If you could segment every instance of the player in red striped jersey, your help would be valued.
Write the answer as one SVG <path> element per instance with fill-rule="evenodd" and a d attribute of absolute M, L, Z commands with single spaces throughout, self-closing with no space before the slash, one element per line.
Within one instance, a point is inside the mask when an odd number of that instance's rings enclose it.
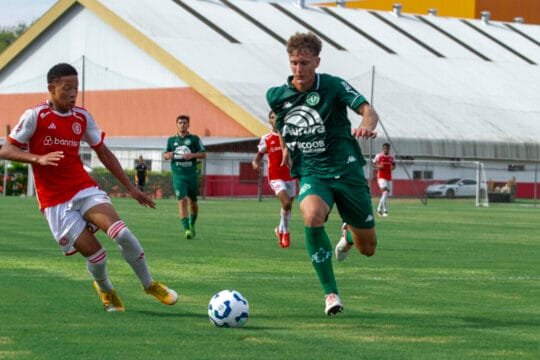
<path fill-rule="evenodd" d="M 382 146 L 383 152 L 377 153 L 372 162 L 373 166 L 378 169 L 377 174 L 377 181 L 382 194 L 378 204 L 377 211 L 378 214 L 384 216 L 388 216 L 388 198 L 391 192 L 392 176 L 392 172 L 395 168 L 394 156 L 390 154 L 390 144 L 385 142 Z"/>
<path fill-rule="evenodd" d="M 269 184 L 277 196 L 281 203 L 280 222 L 278 226 L 275 230 L 279 245 L 283 248 L 288 248 L 290 245 L 290 233 L 288 228 L 288 224 L 291 217 L 291 209 L 293 200 L 296 194 L 296 181 L 291 178 L 289 167 L 285 165 L 282 165 L 283 155 L 280 137 L 275 127 L 275 115 L 272 110 L 269 114 L 269 122 L 272 127 L 272 131 L 266 135 L 262 136 L 258 145 L 258 151 L 252 163 L 253 170 L 259 171 L 262 160 L 266 153 L 268 156 L 268 176 Z"/>
<path fill-rule="evenodd" d="M 102 191 L 84 169 L 79 153 L 80 141 L 88 143 L 106 168 L 125 186 L 131 196 L 143 206 L 154 208 L 155 204 L 150 198 L 134 186 L 124 172 L 116 157 L 104 143 L 105 134 L 99 128 L 88 111 L 75 105 L 78 92 L 78 74 L 74 67 L 63 62 L 52 67 L 47 74 L 49 100 L 24 112 L 19 122 L 10 134 L 0 150 L 0 158 L 31 164 L 35 177 L 35 184 L 39 205 L 60 248 L 68 255 L 78 252 L 86 258 L 87 268 L 94 280 L 93 284 L 106 311 L 124 311 L 124 307 L 109 278 L 106 265 L 107 253 L 93 233 L 100 228 L 116 243 L 127 263 L 131 266 L 146 292 L 165 304 L 171 305 L 177 302 L 177 293 L 153 279 L 146 264 L 143 248 L 118 215 L 106 193 Z"/>

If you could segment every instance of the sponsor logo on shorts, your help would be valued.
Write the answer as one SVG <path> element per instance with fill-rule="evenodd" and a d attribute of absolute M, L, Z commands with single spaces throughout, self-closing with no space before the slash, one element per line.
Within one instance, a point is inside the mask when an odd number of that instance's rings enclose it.
<path fill-rule="evenodd" d="M 302 194 L 310 189 L 311 189 L 311 185 L 309 184 L 305 184 L 300 188 L 299 195 L 303 195 Z"/>
<path fill-rule="evenodd" d="M 58 242 L 60 246 L 64 246 L 68 245 L 69 241 L 67 237 L 63 237 L 58 241 L 60 242 Z"/>
<path fill-rule="evenodd" d="M 371 215 L 368 215 L 365 221 L 366 223 L 371 222 L 375 219 L 374 218 L 373 215 L 369 214 Z"/>
<path fill-rule="evenodd" d="M 357 160 L 354 156 L 350 155 L 348 158 L 347 163 L 348 164 L 352 163 L 357 161 Z"/>

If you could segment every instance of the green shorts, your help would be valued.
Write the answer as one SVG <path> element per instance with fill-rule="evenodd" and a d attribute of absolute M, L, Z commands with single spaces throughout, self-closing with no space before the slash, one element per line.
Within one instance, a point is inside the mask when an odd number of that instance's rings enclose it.
<path fill-rule="evenodd" d="M 307 195 L 316 195 L 322 198 L 331 210 L 335 202 L 339 213 L 344 222 L 356 228 L 371 228 L 375 226 L 370 191 L 365 178 L 363 172 L 359 172 L 353 176 L 349 174 L 341 176 L 337 178 L 323 178 L 315 176 L 305 176 L 300 179 L 300 190 L 298 199 L 300 203 Z"/>
<path fill-rule="evenodd" d="M 178 176 L 173 173 L 172 177 L 173 181 L 173 185 L 175 192 L 176 198 L 179 200 L 188 197 L 193 201 L 197 201 L 197 197 L 199 194 L 199 184 L 197 175 L 188 177 L 184 176 Z"/>

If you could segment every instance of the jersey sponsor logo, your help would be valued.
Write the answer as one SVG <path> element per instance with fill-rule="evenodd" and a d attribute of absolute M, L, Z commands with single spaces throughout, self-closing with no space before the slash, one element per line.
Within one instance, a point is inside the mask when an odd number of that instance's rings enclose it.
<path fill-rule="evenodd" d="M 54 123 L 51 123 L 48 127 L 48 129 L 52 129 L 50 130 L 55 129 L 56 129 L 56 127 Z"/>
<path fill-rule="evenodd" d="M 49 115 L 50 114 L 52 113 L 49 111 L 45 112 L 40 113 L 40 118 L 42 119 Z"/>
<path fill-rule="evenodd" d="M 310 92 L 306 97 L 306 103 L 311 106 L 315 106 L 319 103 L 320 99 L 320 97 L 318 93 L 316 92 Z"/>
<path fill-rule="evenodd" d="M 322 263 L 326 261 L 332 257 L 332 251 L 328 251 L 324 250 L 321 246 L 311 257 L 312 261 L 312 263 Z"/>
<path fill-rule="evenodd" d="M 321 139 L 305 141 L 301 141 L 302 136 L 309 135 L 324 134 L 326 131 L 321 117 L 317 111 L 307 106 L 301 105 L 290 110 L 285 117 L 285 124 L 283 128 L 283 135 L 286 139 L 287 147 L 291 149 L 298 149 L 305 153 L 317 153 L 324 152 L 326 149 L 325 141 Z M 286 135 L 292 135 L 296 141 L 291 141 Z"/>
<path fill-rule="evenodd" d="M 285 123 L 282 135 L 285 136 L 289 134 L 294 136 L 311 135 L 319 133 L 325 133 L 323 121 L 318 112 L 315 110 L 306 106 L 297 106 L 289 111 L 285 117 Z"/>
<path fill-rule="evenodd" d="M 75 123 L 73 123 L 72 128 L 73 133 L 77 134 L 75 135 L 80 135 L 82 131 L 82 126 L 77 122 Z"/>
<path fill-rule="evenodd" d="M 79 141 L 69 139 L 57 138 L 59 137 L 46 136 L 43 141 L 43 145 L 47 146 L 58 145 L 72 147 L 78 147 L 80 143 Z"/>
<path fill-rule="evenodd" d="M 286 101 L 283 105 L 283 109 L 288 109 L 292 107 L 293 106 L 292 103 L 287 101 L 287 103 Z"/>

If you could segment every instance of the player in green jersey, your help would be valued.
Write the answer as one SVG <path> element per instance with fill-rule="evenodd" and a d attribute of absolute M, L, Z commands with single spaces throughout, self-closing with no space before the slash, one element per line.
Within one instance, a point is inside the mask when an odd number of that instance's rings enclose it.
<path fill-rule="evenodd" d="M 266 95 L 270 107 L 276 114 L 276 124 L 291 162 L 291 175 L 300 179 L 299 201 L 305 228 L 306 246 L 312 262 L 325 293 L 325 314 L 334 315 L 343 310 L 332 267 L 332 245 L 323 226 L 335 202 L 341 216 L 346 223 L 345 244 L 339 242 L 335 254 L 341 259 L 355 245 L 364 256 L 374 255 L 377 244 L 370 192 L 363 171 L 364 160 L 358 143 L 358 138 L 375 138 L 378 115 L 362 95 L 343 79 L 330 75 L 315 72 L 320 62 L 319 56 L 322 46 L 320 39 L 312 33 L 296 33 L 287 41 L 287 50 L 292 74 L 284 85 L 270 88 Z M 359 128 L 351 129 L 351 124 L 347 116 L 347 106 L 363 117 Z"/>
<path fill-rule="evenodd" d="M 197 161 L 206 158 L 206 151 L 199 137 L 189 132 L 190 119 L 188 115 L 181 115 L 176 118 L 177 134 L 169 138 L 164 156 L 165 160 L 171 160 L 171 170 L 175 194 L 179 202 L 179 213 L 185 236 L 186 239 L 191 239 L 195 237 L 195 224 L 198 214 L 198 208 L 197 197 L 199 193 L 199 186 Z M 188 212 L 188 203 L 191 213 Z"/>

